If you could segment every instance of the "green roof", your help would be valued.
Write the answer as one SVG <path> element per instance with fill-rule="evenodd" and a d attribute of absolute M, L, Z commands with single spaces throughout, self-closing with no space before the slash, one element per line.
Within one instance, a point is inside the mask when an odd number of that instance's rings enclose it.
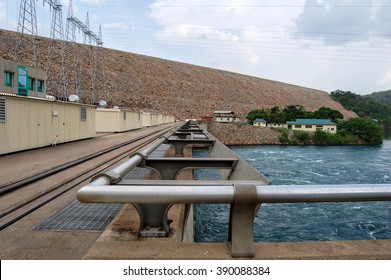
<path fill-rule="evenodd" d="M 296 121 L 289 121 L 285 122 L 288 124 L 295 125 L 335 125 L 337 124 L 333 122 L 329 119 L 296 119 Z"/>
<path fill-rule="evenodd" d="M 257 118 L 252 122 L 266 122 L 266 120 L 258 118 Z"/>

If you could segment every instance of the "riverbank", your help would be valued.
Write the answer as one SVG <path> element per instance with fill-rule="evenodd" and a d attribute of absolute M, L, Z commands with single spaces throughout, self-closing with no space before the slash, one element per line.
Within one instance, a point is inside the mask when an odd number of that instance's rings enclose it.
<path fill-rule="evenodd" d="M 281 133 L 271 128 L 263 127 L 255 127 L 250 125 L 244 124 L 215 123 L 208 124 L 208 131 L 223 143 L 226 145 L 244 146 L 251 145 L 281 145 L 280 139 Z"/>
<path fill-rule="evenodd" d="M 229 146 L 271 145 L 306 145 L 329 146 L 354 145 L 376 145 L 381 144 L 381 141 L 376 141 L 372 142 L 366 138 L 355 135 L 348 134 L 342 135 L 323 132 L 315 132 L 295 131 L 284 129 L 277 129 L 266 127 L 257 127 L 246 124 L 226 123 L 210 123 L 208 126 L 208 131 L 223 143 Z"/>

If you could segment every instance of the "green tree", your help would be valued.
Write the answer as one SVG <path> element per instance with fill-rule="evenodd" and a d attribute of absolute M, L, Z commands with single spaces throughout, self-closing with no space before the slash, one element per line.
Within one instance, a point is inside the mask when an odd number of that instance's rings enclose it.
<path fill-rule="evenodd" d="M 262 118 L 268 121 L 269 113 L 267 109 L 254 109 L 250 111 L 246 117 L 249 121 L 251 123 L 257 118 Z"/>
<path fill-rule="evenodd" d="M 354 111 L 357 115 L 363 118 L 372 118 L 377 120 L 381 122 L 382 124 L 390 126 L 391 124 L 391 106 L 386 104 L 382 104 L 377 102 L 369 97 L 360 95 L 347 91 L 335 90 L 337 91 L 331 92 L 331 97 L 336 101 L 342 104 L 346 109 Z"/>
<path fill-rule="evenodd" d="M 283 110 L 284 122 L 287 121 L 293 121 L 296 119 L 303 118 L 301 119 L 308 118 L 312 118 L 312 116 L 310 116 L 312 113 L 305 111 L 303 106 L 301 105 L 288 105 L 290 106 L 286 106 Z"/>
<path fill-rule="evenodd" d="M 383 139 L 380 125 L 374 121 L 369 119 L 359 118 L 352 118 L 352 119 L 340 121 L 338 124 L 338 128 L 339 134 L 345 136 L 349 135 L 356 136 L 366 144 L 370 144 L 373 145 L 377 144 L 381 144 Z"/>
<path fill-rule="evenodd" d="M 337 122 L 339 119 L 343 119 L 343 114 L 337 110 L 332 109 L 327 107 L 322 107 L 313 113 L 314 114 L 314 118 L 319 119 L 329 119 L 333 121 L 333 122 Z"/>

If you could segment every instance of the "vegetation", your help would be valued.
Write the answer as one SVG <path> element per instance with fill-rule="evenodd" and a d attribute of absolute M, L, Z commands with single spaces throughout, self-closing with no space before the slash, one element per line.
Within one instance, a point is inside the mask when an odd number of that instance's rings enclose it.
<path fill-rule="evenodd" d="M 346 137 L 347 136 L 354 136 L 358 138 L 366 144 L 381 144 L 383 139 L 382 138 L 382 133 L 381 128 L 379 124 L 372 120 L 360 118 L 354 118 L 346 121 L 342 121 L 338 123 L 338 133 L 342 136 Z"/>
<path fill-rule="evenodd" d="M 347 120 L 343 120 L 343 115 L 338 111 L 330 108 L 322 107 L 318 110 L 314 112 L 309 112 L 305 110 L 303 106 L 297 105 L 291 105 L 281 109 L 277 106 L 270 109 L 254 109 L 248 113 L 247 118 L 251 122 L 257 118 L 262 118 L 272 123 L 283 123 L 301 118 L 322 119 L 330 119 L 337 123 L 337 133 L 329 133 L 322 131 L 311 132 L 299 131 L 293 131 L 286 129 L 276 129 L 281 132 L 280 141 L 282 144 L 303 145 L 313 144 L 318 145 L 354 145 L 361 144 L 374 145 L 381 144 L 383 139 L 381 127 L 378 121 L 367 118 L 354 118 Z M 357 106 L 361 106 L 364 112 L 368 108 L 372 108 L 374 101 L 370 99 L 363 101 L 361 96 L 348 92 L 337 91 L 332 93 L 334 99 L 337 97 L 345 104 L 350 104 L 351 107 L 347 106 L 346 108 L 351 110 Z M 391 119 L 391 111 L 389 116 Z"/>
<path fill-rule="evenodd" d="M 270 109 L 255 109 L 249 112 L 246 118 L 252 123 L 256 118 L 262 118 L 266 120 L 271 123 L 284 123 L 287 121 L 293 121 L 296 119 L 330 119 L 336 123 L 339 119 L 343 119 L 343 115 L 339 111 L 325 107 L 322 107 L 318 110 L 314 112 L 306 111 L 303 106 L 299 105 L 290 105 L 281 110 L 280 107 L 276 106 Z"/>
<path fill-rule="evenodd" d="M 387 126 L 391 126 L 391 106 L 384 102 L 380 103 L 369 97 L 356 94 L 349 91 L 344 91 L 338 90 L 331 93 L 331 97 L 336 101 L 342 104 L 346 109 L 354 111 L 357 115 L 363 118 L 375 119 L 381 124 Z"/>
<path fill-rule="evenodd" d="M 282 144 L 299 145 L 306 145 L 310 144 L 319 145 L 376 145 L 381 144 L 383 139 L 382 136 L 381 127 L 374 121 L 362 118 L 351 118 L 353 119 L 339 121 L 337 125 L 337 133 L 330 133 L 323 131 L 310 132 L 302 131 L 294 131 L 286 129 L 277 129 L 281 132 L 280 141 Z"/>
<path fill-rule="evenodd" d="M 391 90 L 386 91 L 376 92 L 375 92 L 369 95 L 366 96 L 373 99 L 377 102 L 381 104 L 391 105 Z"/>

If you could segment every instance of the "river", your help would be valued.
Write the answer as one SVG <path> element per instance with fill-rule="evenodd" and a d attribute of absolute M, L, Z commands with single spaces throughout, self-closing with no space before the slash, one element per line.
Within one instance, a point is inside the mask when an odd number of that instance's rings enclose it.
<path fill-rule="evenodd" d="M 233 151 L 272 181 L 273 185 L 304 184 L 342 184 L 391 183 L 391 140 L 385 140 L 382 146 L 264 146 L 230 147 Z M 292 242 L 309 241 L 391 239 L 391 202 L 355 202 L 353 203 L 309 203 L 287 204 L 263 204 L 254 220 L 254 238 L 256 242 Z M 229 205 L 195 205 L 195 241 L 200 242 L 226 242 L 228 229 Z M 213 179 L 218 177 L 218 170 L 198 170 L 194 173 L 198 179 Z M 201 156 L 205 151 L 196 151 L 195 156 Z"/>

